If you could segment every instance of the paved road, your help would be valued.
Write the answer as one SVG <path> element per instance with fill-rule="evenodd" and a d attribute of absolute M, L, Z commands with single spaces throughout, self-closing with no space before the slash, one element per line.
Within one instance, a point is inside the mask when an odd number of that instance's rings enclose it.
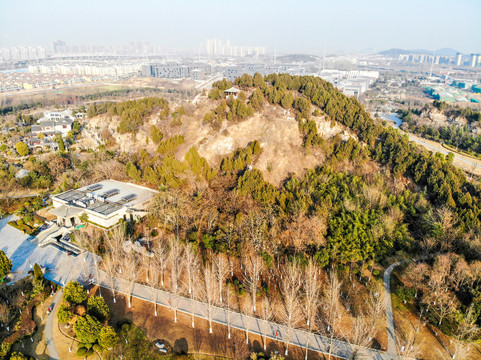
<path fill-rule="evenodd" d="M 428 143 L 427 141 L 423 140 L 417 136 L 409 133 L 404 133 L 408 135 L 409 139 L 420 144 L 425 147 L 436 152 L 439 152 L 447 156 L 450 152 L 454 155 L 454 159 L 461 161 L 471 166 L 473 166 L 481 169 L 481 165 L 480 165 L 471 159 L 471 160 L 466 155 L 466 157 L 453 151 L 449 151 L 448 149 L 443 148 L 441 144 L 435 146 Z"/>
<path fill-rule="evenodd" d="M 393 356 L 397 356 L 397 351 L 395 337 L 395 333 L 393 313 L 392 307 L 391 296 L 390 282 L 391 274 L 394 268 L 400 264 L 397 262 L 392 264 L 385 270 L 384 275 L 384 286 L 385 294 L 386 314 L 387 321 L 388 341 L 388 345 L 387 354 Z"/>
<path fill-rule="evenodd" d="M 53 300 L 54 308 L 52 312 L 48 315 L 44 332 L 45 332 L 45 337 L 49 353 L 50 359 L 55 360 L 59 360 L 60 358 L 58 354 L 57 349 L 55 345 L 52 333 L 53 320 L 56 315 L 61 298 L 62 294 L 62 291 L 58 291 Z"/>
<path fill-rule="evenodd" d="M 431 142 L 435 144 L 430 144 L 427 140 L 420 137 L 411 133 L 403 131 L 399 127 L 400 124 L 402 124 L 402 120 L 394 113 L 389 114 L 384 114 L 383 118 L 387 120 L 393 121 L 392 127 L 396 128 L 402 133 L 408 135 L 409 139 L 432 151 L 441 153 L 447 156 L 449 153 L 453 153 L 454 159 L 472 167 L 476 168 L 481 169 L 481 165 L 468 157 L 454 152 L 449 150 L 442 147 L 442 144 L 433 141 Z"/>

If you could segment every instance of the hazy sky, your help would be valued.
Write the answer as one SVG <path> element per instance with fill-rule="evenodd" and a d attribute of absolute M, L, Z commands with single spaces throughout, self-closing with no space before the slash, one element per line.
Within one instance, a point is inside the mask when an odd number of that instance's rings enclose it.
<path fill-rule="evenodd" d="M 265 46 L 269 49 L 276 47 L 281 51 L 321 53 L 325 45 L 328 51 L 358 51 L 366 48 L 380 50 L 389 48 L 426 49 L 450 47 L 465 53 L 481 52 L 481 0 L 303 0 L 220 0 L 134 0 L 0 0 L 0 46 L 41 45 L 50 46 L 53 40 L 60 39 L 72 45 L 122 45 L 134 40 L 149 41 L 153 44 L 170 47 L 197 49 L 200 43 L 208 38 L 230 39 L 234 45 L 250 45 Z"/>

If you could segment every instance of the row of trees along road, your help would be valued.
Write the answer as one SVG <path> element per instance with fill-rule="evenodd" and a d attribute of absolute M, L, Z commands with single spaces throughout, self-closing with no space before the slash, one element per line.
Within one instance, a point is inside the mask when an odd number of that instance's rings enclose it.
<path fill-rule="evenodd" d="M 133 283 L 143 283 L 151 287 L 152 313 L 157 316 L 157 289 L 163 289 L 171 293 L 169 304 L 174 314 L 174 322 L 178 321 L 179 300 L 181 296 L 196 300 L 191 302 L 191 327 L 195 327 L 195 314 L 201 310 L 209 325 L 209 333 L 213 332 L 213 313 L 217 306 L 264 320 L 261 327 L 264 348 L 266 348 L 270 320 L 284 325 L 288 328 L 285 352 L 287 356 L 294 328 L 301 328 L 328 336 L 331 340 L 330 352 L 335 350 L 334 339 L 346 339 L 368 347 L 376 335 L 378 322 L 383 318 L 384 300 L 380 286 L 373 281 L 372 291 L 366 293 L 362 304 L 351 301 L 355 291 L 361 291 L 361 286 L 355 282 L 344 287 L 335 268 L 322 269 L 315 261 L 311 260 L 302 263 L 298 261 L 266 261 L 252 249 L 244 248 L 242 257 L 235 257 L 220 253 L 204 254 L 191 243 L 182 241 L 174 235 L 167 240 L 162 238 L 153 239 L 152 257 L 134 251 L 124 252 L 122 244 L 129 240 L 124 227 L 120 226 L 104 234 L 105 254 L 101 265 L 105 271 L 115 302 L 118 276 L 127 281 L 126 297 L 130 308 Z M 341 320 L 347 313 L 354 318 L 350 333 L 344 333 L 340 325 Z M 228 338 L 231 338 L 232 315 L 229 311 L 227 319 Z M 249 329 L 246 325 L 245 338 L 249 344 Z M 82 237 L 87 244 L 89 239 L 82 234 L 76 238 Z M 196 308 L 198 301 L 205 306 Z M 305 345 L 307 349 L 312 334 Z M 175 215 L 169 219 L 175 222 Z"/>

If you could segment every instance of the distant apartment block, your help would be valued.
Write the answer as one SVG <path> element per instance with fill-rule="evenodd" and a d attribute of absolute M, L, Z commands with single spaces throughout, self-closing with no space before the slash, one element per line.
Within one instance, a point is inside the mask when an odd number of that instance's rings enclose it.
<path fill-rule="evenodd" d="M 148 77 L 165 78 L 172 79 L 187 78 L 191 78 L 195 80 L 202 80 L 206 75 L 210 75 L 212 71 L 212 68 L 210 64 L 202 63 L 159 63 L 157 64 L 150 64 L 142 66 L 142 75 Z"/>
<path fill-rule="evenodd" d="M 434 61 L 435 64 L 453 64 L 461 61 L 461 53 L 455 58 L 448 56 L 444 56 L 434 55 L 422 54 L 400 54 L 398 60 L 401 62 L 420 63 L 418 64 L 425 63 L 431 63 Z"/>
<path fill-rule="evenodd" d="M 52 49 L 54 57 L 57 56 L 112 56 L 135 55 L 145 56 L 143 55 L 165 54 L 169 50 L 165 47 L 153 45 L 149 42 L 139 41 L 132 41 L 125 45 L 115 46 L 93 45 L 68 45 L 65 41 L 57 40 L 52 43 Z"/>
<path fill-rule="evenodd" d="M 59 74 L 70 75 L 68 74 L 76 75 L 99 76 L 106 76 L 117 77 L 122 76 L 135 75 L 139 73 L 141 69 L 141 64 L 106 64 L 92 63 L 83 65 L 79 64 L 69 64 L 47 65 L 32 65 L 28 66 L 29 73 L 38 74 Z"/>
<path fill-rule="evenodd" d="M 204 55 L 211 56 L 230 56 L 241 57 L 255 55 L 255 56 L 262 55 L 266 53 L 266 47 L 246 46 L 232 46 L 230 40 L 227 40 L 226 42 L 216 39 L 208 39 L 205 43 L 201 44 L 201 50 Z"/>
<path fill-rule="evenodd" d="M 0 62 L 7 62 L 25 60 L 29 60 L 44 59 L 47 57 L 47 53 L 46 48 L 39 46 L 32 47 L 4 47 L 0 49 Z"/>
<path fill-rule="evenodd" d="M 292 75 L 301 75 L 305 74 L 305 69 L 298 65 L 293 65 L 287 64 L 277 65 L 255 64 L 240 64 L 217 69 L 224 74 L 225 78 L 232 81 L 236 78 L 241 76 L 244 74 L 254 75 L 256 73 L 260 73 L 261 75 L 265 75 L 273 73 L 286 73 Z"/>

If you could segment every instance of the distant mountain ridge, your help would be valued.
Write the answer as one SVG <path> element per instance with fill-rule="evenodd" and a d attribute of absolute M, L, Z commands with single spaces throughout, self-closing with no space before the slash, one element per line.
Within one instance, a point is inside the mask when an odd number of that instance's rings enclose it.
<path fill-rule="evenodd" d="M 391 49 L 385 50 L 378 53 L 378 54 L 383 55 L 389 57 L 399 57 L 399 55 L 414 54 L 420 54 L 433 55 L 433 50 L 419 49 L 405 50 L 403 49 L 393 48 Z M 459 52 L 454 49 L 450 48 L 443 48 L 435 50 L 435 55 L 442 56 L 456 56 L 457 52 Z"/>
<path fill-rule="evenodd" d="M 281 62 L 288 62 L 286 63 L 293 62 L 316 62 L 320 60 L 319 56 L 304 54 L 290 54 L 288 55 L 279 56 L 278 55 L 277 60 Z"/>

